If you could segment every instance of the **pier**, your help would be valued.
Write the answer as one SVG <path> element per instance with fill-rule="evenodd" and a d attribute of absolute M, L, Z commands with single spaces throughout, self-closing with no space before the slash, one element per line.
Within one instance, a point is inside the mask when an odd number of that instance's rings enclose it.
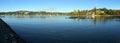
<path fill-rule="evenodd" d="M 15 33 L 7 23 L 5 23 L 1 18 L 0 20 L 0 43 L 27 43 L 21 38 L 20 37 L 20 36 Z"/>

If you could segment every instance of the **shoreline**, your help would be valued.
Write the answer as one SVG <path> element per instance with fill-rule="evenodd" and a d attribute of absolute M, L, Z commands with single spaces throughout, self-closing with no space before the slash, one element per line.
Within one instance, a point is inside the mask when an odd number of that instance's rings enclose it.
<path fill-rule="evenodd" d="M 25 43 L 25 41 L 18 36 L 11 28 L 8 24 L 7 26 L 7 22 L 6 24 L 1 18 L 0 20 L 0 35 L 1 35 L 0 39 L 0 43 Z"/>

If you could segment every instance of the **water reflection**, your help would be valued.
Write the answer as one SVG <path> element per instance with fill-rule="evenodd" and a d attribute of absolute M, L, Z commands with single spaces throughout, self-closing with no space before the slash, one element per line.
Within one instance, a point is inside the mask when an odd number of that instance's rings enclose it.
<path fill-rule="evenodd" d="M 0 15 L 1 18 L 21 18 L 25 19 L 30 18 L 43 18 L 43 19 L 56 16 L 66 16 L 64 15 L 58 15 L 60 14 L 56 15 L 58 14 L 54 15 L 44 14 L 31 14 L 27 15 L 23 14 L 10 14 L 6 15 Z"/>
<path fill-rule="evenodd" d="M 35 14 L 37 15 L 1 15 L 0 17 L 13 28 L 13 31 L 14 29 L 16 33 L 17 33 L 25 40 L 29 43 L 115 43 L 119 42 L 120 38 L 120 26 L 119 28 L 120 24 L 120 17 L 118 16 L 93 16 L 95 17 L 91 16 L 79 16 L 63 15 L 39 15 Z"/>
<path fill-rule="evenodd" d="M 80 16 L 66 15 L 61 15 L 57 14 L 59 15 L 55 14 L 57 15 L 44 14 L 31 14 L 27 15 L 23 14 L 8 14 L 6 15 L 0 15 L 0 18 L 15 18 L 26 19 L 35 18 L 40 19 L 44 19 L 49 18 L 47 19 L 52 18 L 53 18 L 61 16 L 65 16 L 62 18 L 68 18 L 73 20 L 79 22 L 82 20 L 86 20 L 86 19 L 91 21 L 95 23 L 93 24 L 100 23 L 105 23 L 110 20 L 120 21 L 120 17 L 118 16 Z"/>
<path fill-rule="evenodd" d="M 91 16 L 70 16 L 69 18 L 74 20 L 77 21 L 81 21 L 81 19 L 88 19 L 94 22 L 94 24 L 99 23 L 105 23 L 110 20 L 115 20 L 120 21 L 120 17 L 118 16 L 93 16 L 95 17 Z"/>

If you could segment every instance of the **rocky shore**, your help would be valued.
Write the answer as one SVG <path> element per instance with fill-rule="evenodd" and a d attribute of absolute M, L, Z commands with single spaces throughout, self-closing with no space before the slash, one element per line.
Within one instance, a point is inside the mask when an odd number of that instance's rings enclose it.
<path fill-rule="evenodd" d="M 5 23 L 1 18 L 0 21 L 0 43 L 27 43 L 22 39 L 13 31 L 9 25 L 6 24 L 8 23 Z"/>

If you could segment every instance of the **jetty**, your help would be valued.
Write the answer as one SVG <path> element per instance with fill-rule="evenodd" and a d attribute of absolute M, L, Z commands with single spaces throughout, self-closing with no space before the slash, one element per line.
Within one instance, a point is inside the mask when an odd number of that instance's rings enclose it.
<path fill-rule="evenodd" d="M 0 20 L 0 43 L 26 43 L 24 39 L 23 41 L 23 39 L 18 36 L 20 35 L 18 35 L 12 30 L 10 26 L 1 19 Z"/>

